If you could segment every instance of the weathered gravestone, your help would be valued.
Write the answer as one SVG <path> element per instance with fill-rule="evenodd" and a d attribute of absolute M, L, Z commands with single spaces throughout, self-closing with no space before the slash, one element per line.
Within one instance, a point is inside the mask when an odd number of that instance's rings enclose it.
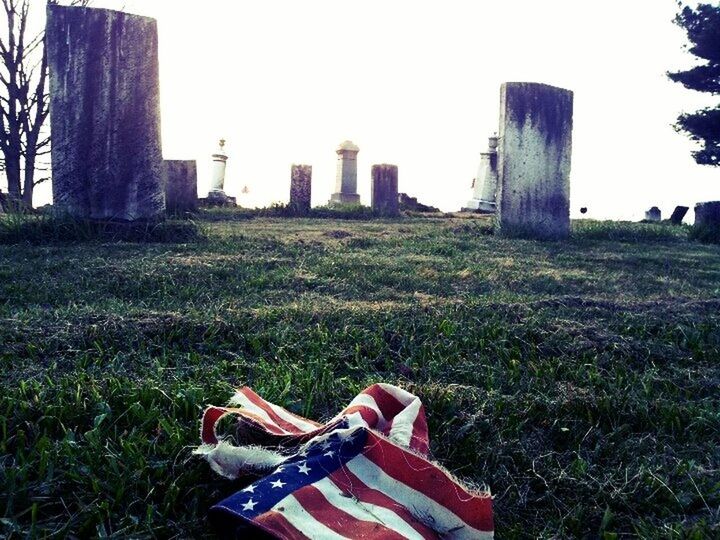
<path fill-rule="evenodd" d="M 307 215 L 311 209 L 312 179 L 312 166 L 308 165 L 292 165 L 291 172 L 290 207 L 291 211 L 297 215 Z"/>
<path fill-rule="evenodd" d="M 714 201 L 712 202 L 706 202 L 697 204 L 695 208 L 695 227 L 705 227 L 720 228 L 720 201 Z"/>
<path fill-rule="evenodd" d="M 681 225 L 686 215 L 689 210 L 689 207 L 681 206 L 677 206 L 674 211 L 670 218 L 670 222 L 674 225 Z"/>
<path fill-rule="evenodd" d="M 162 170 L 160 123 L 158 47 L 157 25 L 154 19 L 108 10 L 49 4 L 47 9 L 46 46 L 50 75 L 50 93 L 53 179 L 53 199 L 58 209 L 80 218 L 133 221 L 160 218 L 165 210 Z"/>
<path fill-rule="evenodd" d="M 174 214 L 186 212 L 192 212 L 196 211 L 198 206 L 197 183 L 197 163 L 193 160 L 165 160 L 163 163 L 163 170 L 167 211 Z"/>
<path fill-rule="evenodd" d="M 504 83 L 501 88 L 501 104 L 498 161 L 498 179 L 496 225 L 499 233 L 503 235 L 547 239 L 560 239 L 570 235 L 570 179 L 572 144 L 573 110 L 573 92 L 547 85 L 535 83 Z"/>
<path fill-rule="evenodd" d="M 662 217 L 661 211 L 658 207 L 654 206 L 648 210 L 645 214 L 645 221 L 657 222 L 661 221 Z"/>
<path fill-rule="evenodd" d="M 359 147 L 350 141 L 345 141 L 340 145 L 336 151 L 338 155 L 336 179 L 336 191 L 331 197 L 330 204 L 360 204 L 360 197 L 357 191 L 357 156 L 359 152 Z"/>
<path fill-rule="evenodd" d="M 377 214 L 381 216 L 394 217 L 399 215 L 398 176 L 398 169 L 397 165 L 381 164 L 379 165 L 373 165 L 371 172 L 372 177 L 371 192 L 372 210 Z"/>

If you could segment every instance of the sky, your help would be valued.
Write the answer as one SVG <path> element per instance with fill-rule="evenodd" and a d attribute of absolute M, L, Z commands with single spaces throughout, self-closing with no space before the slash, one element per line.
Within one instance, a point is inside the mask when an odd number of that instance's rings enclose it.
<path fill-rule="evenodd" d="M 685 34 L 671 22 L 677 10 L 676 0 L 367 0 L 351 2 L 340 0 L 95 0 L 94 5 L 155 17 L 159 25 L 164 158 L 198 160 L 200 195 L 207 193 L 212 167 L 211 157 L 221 137 L 227 139 L 228 166 L 225 190 L 246 207 L 288 201 L 291 163 L 313 165 L 313 204 L 326 204 L 335 187 L 336 147 L 347 138 L 359 145 L 358 186 L 363 202 L 369 204 L 371 165 L 390 162 L 399 166 L 399 190 L 446 211 L 458 211 L 472 196 L 471 184 L 489 136 L 498 130 L 500 84 L 509 81 L 543 82 L 575 91 L 571 207 L 574 218 L 584 206 L 590 218 L 640 220 L 650 206 L 659 206 L 668 218 L 675 206 L 720 199 L 720 170 L 696 165 L 691 156 L 692 142 L 671 128 L 678 113 L 713 104 L 712 98 L 668 81 L 665 72 L 691 66 L 696 61 L 683 49 Z M 35 204 L 48 203 L 49 187 L 41 186 Z"/>

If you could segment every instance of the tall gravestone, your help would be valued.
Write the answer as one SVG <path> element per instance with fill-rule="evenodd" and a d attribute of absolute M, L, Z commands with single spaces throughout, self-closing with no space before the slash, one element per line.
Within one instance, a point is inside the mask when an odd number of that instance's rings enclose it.
<path fill-rule="evenodd" d="M 193 160 L 165 160 L 163 163 L 163 174 L 165 189 L 166 206 L 168 213 L 174 214 L 186 212 L 193 212 L 197 210 L 198 206 L 197 183 L 197 163 Z"/>
<path fill-rule="evenodd" d="M 157 24 L 153 19 L 109 10 L 55 5 L 50 4 L 47 11 L 46 44 L 50 76 L 50 96 L 54 203 L 59 209 L 79 218 L 134 221 L 159 218 L 165 211 L 163 183 L 160 121 L 158 46 Z"/>
<path fill-rule="evenodd" d="M 372 176 L 371 192 L 372 210 L 380 216 L 395 217 L 399 215 L 398 174 L 398 168 L 396 165 L 383 164 L 379 165 L 373 165 L 371 172 Z"/>
<path fill-rule="evenodd" d="M 504 83 L 501 88 L 501 102 L 498 159 L 498 179 L 496 223 L 498 232 L 503 235 L 547 239 L 558 239 L 567 237 L 570 232 L 570 179 L 572 144 L 573 110 L 573 93 L 568 90 L 537 83 Z"/>
<path fill-rule="evenodd" d="M 311 209 L 311 197 L 312 191 L 311 187 L 312 179 L 312 166 L 308 165 L 292 165 L 291 172 L 290 209 L 295 215 L 305 215 L 309 213 Z"/>
<path fill-rule="evenodd" d="M 336 178 L 336 191 L 331 197 L 330 204 L 360 204 L 360 197 L 357 191 L 357 156 L 360 148 L 349 140 L 342 143 L 336 151 L 338 156 Z"/>

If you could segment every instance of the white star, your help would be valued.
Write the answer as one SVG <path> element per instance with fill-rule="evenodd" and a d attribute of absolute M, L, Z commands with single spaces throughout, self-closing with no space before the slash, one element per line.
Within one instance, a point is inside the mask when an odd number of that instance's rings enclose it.
<path fill-rule="evenodd" d="M 275 471 L 276 474 L 278 474 L 284 471 L 284 466 L 279 466 Z"/>
<path fill-rule="evenodd" d="M 256 488 L 252 484 L 246 488 L 241 491 L 244 492 L 254 493 L 254 489 Z"/>
<path fill-rule="evenodd" d="M 322 455 L 332 457 L 336 454 L 335 453 L 334 451 L 329 451 Z"/>
<path fill-rule="evenodd" d="M 325 440 L 322 445 L 322 449 L 324 450 L 332 446 L 332 444 L 329 440 Z"/>
<path fill-rule="evenodd" d="M 312 470 L 308 467 L 306 462 L 303 463 L 303 464 L 299 466 L 299 472 L 304 474 L 307 475 L 309 474 L 309 471 Z"/>
<path fill-rule="evenodd" d="M 253 511 L 255 506 L 258 504 L 252 500 L 254 499 L 251 498 L 250 501 L 243 505 L 243 511 Z"/>
<path fill-rule="evenodd" d="M 281 488 L 287 484 L 285 483 L 283 483 L 282 480 L 278 479 L 277 481 L 271 482 L 272 488 Z"/>

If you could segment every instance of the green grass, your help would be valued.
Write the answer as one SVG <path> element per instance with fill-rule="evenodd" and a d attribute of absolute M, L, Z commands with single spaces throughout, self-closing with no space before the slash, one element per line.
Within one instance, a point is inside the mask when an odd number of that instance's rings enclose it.
<path fill-rule="evenodd" d="M 266 398 L 311 418 L 330 418 L 362 388 L 378 380 L 400 385 L 421 396 L 427 409 L 434 458 L 471 484 L 488 484 L 494 493 L 497 532 L 499 538 L 628 537 L 705 538 L 720 535 L 720 249 L 689 241 L 684 228 L 577 222 L 572 240 L 548 243 L 495 238 L 487 219 L 408 219 L 396 221 L 342 221 L 327 219 L 240 218 L 227 211 L 203 221 L 204 242 L 139 244 L 101 241 L 0 246 L 0 537 L 202 537 L 209 534 L 205 518 L 208 507 L 239 487 L 212 474 L 204 462 L 192 456 L 204 405 L 226 403 L 233 388 L 247 383 Z"/>

